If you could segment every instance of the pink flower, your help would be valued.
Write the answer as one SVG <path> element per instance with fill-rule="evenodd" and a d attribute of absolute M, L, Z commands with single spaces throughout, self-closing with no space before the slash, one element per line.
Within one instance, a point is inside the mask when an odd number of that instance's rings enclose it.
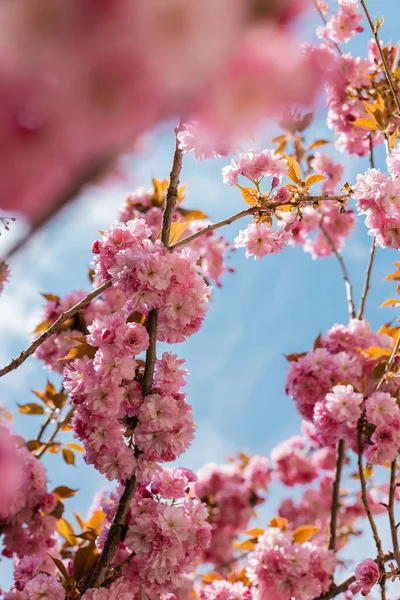
<path fill-rule="evenodd" d="M 374 560 L 368 558 L 362 562 L 357 565 L 355 572 L 356 581 L 350 585 L 350 589 L 354 595 L 360 591 L 363 596 L 367 596 L 374 585 L 378 582 L 379 578 L 379 569 L 377 565 Z"/>
<path fill-rule="evenodd" d="M 273 254 L 281 252 L 288 244 L 292 233 L 283 226 L 276 231 L 271 231 L 270 227 L 267 223 L 260 224 L 252 223 L 244 230 L 240 231 L 235 240 L 235 245 L 237 248 L 242 247 L 246 248 L 246 257 L 253 256 L 256 260 L 268 254 Z"/>
<path fill-rule="evenodd" d="M 333 387 L 332 392 L 327 394 L 325 400 L 328 411 L 331 413 L 333 419 L 339 422 L 343 422 L 347 421 L 350 423 L 356 422 L 361 415 L 361 405 L 363 401 L 363 395 L 355 392 L 352 385 L 340 385 Z"/>
<path fill-rule="evenodd" d="M 24 591 L 26 595 L 27 600 L 65 600 L 65 591 L 62 585 L 54 576 L 51 576 L 41 573 L 26 583 Z"/>
<path fill-rule="evenodd" d="M 396 402 L 395 398 L 391 397 L 389 393 L 381 392 L 374 392 L 366 401 L 366 414 L 369 421 L 376 426 L 385 425 L 390 425 L 392 420 L 398 417 L 400 413 L 399 407 Z"/>

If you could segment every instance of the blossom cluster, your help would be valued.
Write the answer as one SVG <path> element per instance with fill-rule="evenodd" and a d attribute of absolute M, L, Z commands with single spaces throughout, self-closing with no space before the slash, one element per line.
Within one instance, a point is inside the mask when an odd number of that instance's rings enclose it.
<path fill-rule="evenodd" d="M 112 279 L 114 287 L 123 291 L 128 299 L 126 306 L 131 312 L 139 312 L 146 316 L 153 308 L 158 310 L 157 339 L 169 343 L 182 342 L 200 328 L 208 308 L 208 300 L 211 290 L 199 273 L 197 265 L 198 255 L 187 247 L 170 253 L 159 240 L 154 241 L 150 239 L 151 231 L 143 219 L 134 219 L 125 224 L 116 222 L 103 235 L 101 240 L 96 241 L 93 245 L 96 269 L 96 281 L 101 284 Z"/>
<path fill-rule="evenodd" d="M 207 505 L 212 532 L 211 545 L 203 552 L 203 561 L 211 563 L 217 566 L 224 563 L 232 557 L 234 552 L 233 541 L 239 534 L 247 528 L 249 522 L 253 515 L 254 507 L 264 501 L 259 492 L 268 488 L 271 478 L 271 470 L 269 462 L 266 457 L 255 455 L 250 458 L 243 454 L 241 460 L 235 460 L 225 465 L 217 465 L 212 463 L 204 465 L 197 474 L 197 480 L 193 486 L 193 493 L 203 502 Z"/>
<path fill-rule="evenodd" d="M 360 13 L 357 0 L 339 0 L 339 8 L 338 12 L 334 13 L 331 18 L 327 21 L 326 25 L 317 29 L 316 34 L 322 39 L 329 39 L 339 44 L 342 43 L 346 43 L 352 39 L 356 32 L 363 32 L 363 27 L 361 26 L 362 18 L 362 14 Z"/>
<path fill-rule="evenodd" d="M 158 470 L 149 487 L 139 486 L 129 508 L 127 532 L 114 559 L 114 565 L 122 563 L 134 552 L 134 556 L 121 573 L 125 581 L 129 583 L 131 596 L 138 592 L 141 586 L 152 598 L 164 593 L 172 592 L 181 587 L 185 575 L 190 573 L 194 565 L 210 542 L 211 528 L 207 520 L 208 516 L 206 508 L 199 500 L 188 495 L 188 487 L 197 477 L 188 469 L 175 468 Z M 111 494 L 110 500 L 103 505 L 103 509 L 106 514 L 106 523 L 97 543 L 102 550 L 111 523 L 117 509 L 119 500 L 123 490 L 121 486 Z M 95 600 L 99 598 L 96 592 L 90 590 L 82 597 L 88 600 Z"/>
<path fill-rule="evenodd" d="M 288 531 L 282 531 L 275 527 L 270 527 L 264 534 L 259 537 L 255 550 L 250 554 L 248 561 L 247 575 L 253 586 L 257 586 L 260 598 L 272 597 L 277 600 L 286 600 L 290 598 L 294 600 L 306 600 L 319 596 L 329 588 L 336 565 L 336 559 L 333 552 L 315 545 L 311 542 L 300 544 L 293 542 L 293 535 Z"/>
<path fill-rule="evenodd" d="M 368 234 L 374 236 L 376 245 L 384 247 L 400 248 L 400 145 L 387 160 L 390 176 L 374 168 L 367 170 L 365 174 L 359 174 L 353 192 L 359 213 L 366 216 L 365 223 L 369 230 Z"/>
<path fill-rule="evenodd" d="M 361 592 L 363 596 L 367 596 L 374 585 L 378 582 L 379 578 L 379 569 L 376 563 L 371 559 L 366 559 L 361 563 L 357 565 L 355 572 L 356 581 L 351 584 L 349 590 L 354 594 Z"/>

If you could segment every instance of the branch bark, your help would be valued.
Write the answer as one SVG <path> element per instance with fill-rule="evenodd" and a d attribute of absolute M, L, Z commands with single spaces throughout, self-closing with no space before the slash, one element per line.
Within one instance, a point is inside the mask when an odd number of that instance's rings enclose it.
<path fill-rule="evenodd" d="M 341 439 L 338 443 L 336 463 L 336 470 L 332 493 L 331 513 L 330 522 L 330 535 L 328 549 L 336 551 L 336 541 L 337 521 L 339 510 L 340 484 L 345 452 L 345 440 Z"/>
<path fill-rule="evenodd" d="M 375 40 L 382 63 L 385 75 L 396 106 L 397 112 L 394 116 L 400 117 L 400 105 L 396 90 L 395 89 L 393 79 L 382 49 L 379 38 L 378 31 L 372 20 L 365 2 L 365 0 L 360 0 Z"/>
<path fill-rule="evenodd" d="M 37 338 L 35 339 L 27 349 L 20 353 L 18 357 L 14 359 L 6 366 L 0 369 L 0 377 L 1 377 L 18 368 L 28 357 L 32 355 L 39 346 L 52 335 L 56 333 L 62 324 L 80 310 L 86 307 L 89 303 L 112 285 L 112 281 L 108 281 L 90 293 L 83 299 L 67 311 L 63 312 L 54 323 Z"/>
<path fill-rule="evenodd" d="M 369 258 L 367 266 L 366 273 L 364 288 L 362 294 L 359 310 L 357 314 L 357 319 L 362 319 L 364 314 L 365 309 L 366 301 L 370 287 L 370 283 L 372 271 L 373 264 L 376 250 L 375 242 L 375 238 L 373 238 L 369 254 Z"/>
<path fill-rule="evenodd" d="M 134 473 L 126 482 L 124 491 L 121 497 L 117 511 L 107 537 L 104 547 L 94 571 L 82 591 L 92 588 L 99 588 L 106 580 L 109 567 L 123 534 L 125 527 L 130 505 L 138 485 Z M 163 221 L 161 239 L 168 250 L 171 223 L 173 210 L 177 201 L 179 180 L 182 164 L 182 154 L 178 147 L 178 140 L 176 146 L 170 178 L 170 182 L 166 197 L 166 203 L 163 215 Z M 147 329 L 149 336 L 149 344 L 146 355 L 144 374 L 141 383 L 144 397 L 150 394 L 152 389 L 156 357 L 157 327 L 157 311 L 154 309 L 149 312 L 147 322 Z"/>

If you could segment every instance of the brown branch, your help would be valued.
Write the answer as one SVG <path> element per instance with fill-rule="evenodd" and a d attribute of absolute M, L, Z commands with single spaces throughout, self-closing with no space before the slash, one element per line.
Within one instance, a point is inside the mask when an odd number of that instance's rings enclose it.
<path fill-rule="evenodd" d="M 0 377 L 1 377 L 18 368 L 28 357 L 32 355 L 41 344 L 52 335 L 56 333 L 61 325 L 80 310 L 84 308 L 95 298 L 112 285 L 112 281 L 108 281 L 90 293 L 78 303 L 68 310 L 62 313 L 54 323 L 37 338 L 35 339 L 27 349 L 22 352 L 6 366 L 0 369 Z"/>
<path fill-rule="evenodd" d="M 344 579 L 341 583 L 337 584 L 333 584 L 327 592 L 314 599 L 315 600 L 329 600 L 335 597 L 339 594 L 346 592 L 351 584 L 357 580 L 354 573 Z M 384 559 L 384 562 L 393 559 L 393 552 L 388 552 L 383 555 Z M 378 565 L 378 558 L 374 558 L 375 561 Z"/>
<path fill-rule="evenodd" d="M 106 578 L 103 583 L 101 587 L 105 587 L 109 585 L 120 575 L 122 571 L 131 561 L 136 556 L 136 552 L 131 552 L 131 554 L 123 561 L 115 567 L 108 573 L 107 572 Z"/>
<path fill-rule="evenodd" d="M 376 561 L 379 567 L 380 575 L 381 596 L 382 600 L 385 600 L 386 595 L 385 590 L 385 575 L 384 564 L 385 560 L 381 542 L 375 521 L 372 514 L 368 497 L 366 480 L 364 472 L 362 455 L 363 449 L 362 430 L 365 417 L 365 410 L 358 421 L 357 434 L 358 462 L 358 471 L 361 487 L 361 497 L 370 525 L 378 555 Z"/>
<path fill-rule="evenodd" d="M 174 250 L 193 241 L 198 238 L 208 233 L 224 226 L 229 225 L 235 221 L 247 216 L 255 214 L 261 214 L 273 212 L 282 206 L 293 206 L 293 210 L 304 204 L 312 204 L 321 201 L 335 201 L 339 202 L 349 198 L 349 194 L 331 196 L 327 195 L 317 196 L 301 196 L 293 202 L 274 202 L 266 203 L 263 207 L 259 206 L 252 206 L 216 223 L 208 225 L 202 229 L 182 239 L 170 246 L 170 250 Z"/>
<path fill-rule="evenodd" d="M 365 0 L 360 0 L 361 4 L 363 8 L 375 40 L 382 63 L 386 78 L 396 106 L 397 112 L 398 113 L 393 116 L 400 117 L 400 104 L 398 98 L 397 93 L 395 89 L 393 79 L 382 49 L 378 35 L 379 27 L 376 27 L 373 22 L 366 5 Z"/>
<path fill-rule="evenodd" d="M 46 420 L 41 427 L 38 433 L 36 440 L 40 442 L 43 435 L 54 416 L 54 411 L 51 411 L 51 412 Z"/>
<path fill-rule="evenodd" d="M 335 477 L 332 492 L 331 514 L 330 519 L 330 535 L 328 549 L 336 551 L 336 541 L 337 521 L 340 505 L 339 507 L 340 487 L 341 477 L 343 464 L 345 453 L 345 442 L 342 438 L 338 443 L 336 462 L 336 466 Z"/>
<path fill-rule="evenodd" d="M 90 588 L 99 588 L 104 582 L 107 577 L 107 571 L 110 563 L 121 540 L 125 528 L 130 505 L 138 485 L 135 475 L 127 480 L 115 517 L 111 526 L 101 555 L 92 575 L 84 586 L 82 592 Z M 166 204 L 163 215 L 163 222 L 161 236 L 164 245 L 168 248 L 172 214 L 177 198 L 180 172 L 182 167 L 182 156 L 178 148 L 176 147 L 169 185 L 166 198 Z M 144 374 L 141 383 L 144 397 L 151 393 L 156 359 L 157 325 L 157 313 L 154 309 L 149 312 L 147 323 L 147 331 L 149 335 L 149 345 L 146 352 L 146 356 Z M 137 448 L 135 454 L 139 454 Z"/>
<path fill-rule="evenodd" d="M 36 454 L 36 458 L 40 459 L 47 449 L 53 442 L 57 434 L 63 425 L 69 423 L 75 411 L 75 406 L 72 406 L 64 419 L 59 420 L 52 434 L 46 443 L 42 443 L 44 444 L 40 451 Z"/>
<path fill-rule="evenodd" d="M 179 141 L 177 136 L 179 132 L 181 124 L 175 129 L 176 141 L 173 163 L 170 174 L 170 180 L 168 190 L 167 190 L 165 207 L 163 215 L 163 219 L 161 235 L 161 240 L 166 247 L 169 248 L 169 240 L 172 217 L 172 215 L 178 199 L 178 192 L 180 175 L 182 168 L 182 164 L 183 154 L 179 147 Z"/>
<path fill-rule="evenodd" d="M 394 510 L 395 499 L 396 483 L 396 477 L 397 459 L 394 459 L 391 464 L 390 489 L 389 493 L 388 514 L 389 518 L 393 549 L 394 556 L 399 569 L 400 567 L 400 551 L 395 517 Z"/>
<path fill-rule="evenodd" d="M 350 319 L 354 318 L 356 317 L 355 306 L 353 296 L 353 291 L 351 281 L 346 266 L 342 257 L 338 251 L 335 244 L 323 225 L 323 221 L 321 218 L 320 227 L 321 230 L 328 242 L 334 254 L 338 260 L 342 271 L 345 284 L 347 301 L 348 307 L 348 311 Z"/>
<path fill-rule="evenodd" d="M 370 282 L 372 270 L 376 249 L 375 238 L 373 238 L 369 254 L 369 258 L 367 266 L 366 273 L 364 288 L 362 293 L 359 311 L 358 310 L 357 317 L 358 319 L 362 319 L 364 312 L 367 298 L 370 287 Z"/>
<path fill-rule="evenodd" d="M 400 330 L 397 333 L 397 338 L 395 338 L 394 346 L 392 352 L 386 365 L 385 371 L 382 376 L 376 387 L 376 391 L 380 391 L 385 383 L 387 376 L 390 372 L 396 356 L 400 348 Z"/>

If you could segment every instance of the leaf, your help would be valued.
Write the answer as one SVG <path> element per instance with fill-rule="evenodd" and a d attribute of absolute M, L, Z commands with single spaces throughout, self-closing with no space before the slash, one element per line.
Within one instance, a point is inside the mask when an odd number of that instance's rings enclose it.
<path fill-rule="evenodd" d="M 50 302 L 58 303 L 60 301 L 60 297 L 54 294 L 50 294 L 42 293 L 41 294 L 44 298 Z"/>
<path fill-rule="evenodd" d="M 302 183 L 301 176 L 300 167 L 298 163 L 294 158 L 287 155 L 283 155 L 286 160 L 288 167 L 288 176 L 293 182 L 297 184 L 301 184 Z"/>
<path fill-rule="evenodd" d="M 236 549 L 251 550 L 253 550 L 256 546 L 256 542 L 252 540 L 247 540 L 241 543 L 235 542 L 234 541 L 233 545 Z"/>
<path fill-rule="evenodd" d="M 208 219 L 208 215 L 203 212 L 203 211 L 195 209 L 185 209 L 180 207 L 176 209 L 182 216 L 183 217 L 187 219 L 199 220 L 204 219 Z"/>
<path fill-rule="evenodd" d="M 98 531 L 106 516 L 106 515 L 102 510 L 98 510 L 94 512 L 87 524 L 87 528 L 93 530 Z"/>
<path fill-rule="evenodd" d="M 315 340 L 313 347 L 313 350 L 315 350 L 322 347 L 322 337 L 321 333 L 320 333 Z"/>
<path fill-rule="evenodd" d="M 391 149 L 393 150 L 395 148 L 399 132 L 399 128 L 397 126 L 395 130 L 392 134 L 391 133 L 389 140 Z"/>
<path fill-rule="evenodd" d="M 69 498 L 75 496 L 78 490 L 76 488 L 75 490 L 70 488 L 66 486 L 60 486 L 56 488 L 51 492 L 55 495 L 58 500 L 61 500 Z"/>
<path fill-rule="evenodd" d="M 383 303 L 381 306 L 381 308 L 386 307 L 396 307 L 400 306 L 400 299 L 396 299 L 390 298 L 383 302 Z"/>
<path fill-rule="evenodd" d="M 26 441 L 26 446 L 29 451 L 32 452 L 36 450 L 37 450 L 43 446 L 43 443 L 37 440 L 31 440 L 27 442 Z"/>
<path fill-rule="evenodd" d="M 81 343 L 71 348 L 67 355 L 63 357 L 58 359 L 58 361 L 67 360 L 71 360 L 87 356 L 93 359 L 97 351 L 97 348 L 92 346 L 87 343 Z"/>
<path fill-rule="evenodd" d="M 297 209 L 296 205 L 286 204 L 284 205 L 277 206 L 275 210 L 277 210 L 281 212 L 289 212 L 293 211 Z"/>
<path fill-rule="evenodd" d="M 52 404 L 52 400 L 48 398 L 44 392 L 40 390 L 31 390 L 34 394 L 44 402 L 46 406 L 48 406 Z"/>
<path fill-rule="evenodd" d="M 41 415 L 45 413 L 45 409 L 40 405 L 35 403 L 30 403 L 23 405 L 21 405 L 17 403 L 18 408 L 21 413 L 24 414 L 37 415 Z"/>
<path fill-rule="evenodd" d="M 385 278 L 386 281 L 400 281 L 400 268 L 399 268 L 395 271 L 391 273 L 387 276 Z"/>
<path fill-rule="evenodd" d="M 128 317 L 126 321 L 128 323 L 138 323 L 144 325 L 146 324 L 146 318 L 142 313 L 138 311 L 133 311 Z"/>
<path fill-rule="evenodd" d="M 65 445 L 67 447 L 82 453 L 84 452 L 84 448 L 79 444 L 75 443 L 69 443 Z"/>
<path fill-rule="evenodd" d="M 65 448 L 63 448 L 62 452 L 64 460 L 67 464 L 71 465 L 75 465 L 75 457 L 74 453 L 70 450 Z"/>
<path fill-rule="evenodd" d="M 241 186 L 238 184 L 236 184 L 237 186 L 240 190 L 243 198 L 245 202 L 251 206 L 255 206 L 259 204 L 259 193 L 256 188 L 250 187 L 245 187 Z"/>
<path fill-rule="evenodd" d="M 33 333 L 35 336 L 45 331 L 50 327 L 52 323 L 50 321 L 46 320 L 46 321 L 41 322 L 36 328 Z"/>
<path fill-rule="evenodd" d="M 61 446 L 60 442 L 52 442 L 46 444 L 46 453 L 48 453 L 57 454 L 59 451 Z"/>
<path fill-rule="evenodd" d="M 165 193 L 168 188 L 168 181 L 165 179 L 161 181 L 156 179 L 157 178 L 152 178 L 152 181 L 154 189 L 153 195 L 151 197 L 151 201 L 154 206 L 161 206 L 164 202 L 165 197 Z"/>
<path fill-rule="evenodd" d="M 89 574 L 96 562 L 98 553 L 96 548 L 93 543 L 79 548 L 76 553 L 74 560 L 73 567 L 73 576 L 75 581 L 78 582 L 82 580 L 85 576 Z"/>
<path fill-rule="evenodd" d="M 263 529 L 259 528 L 255 528 L 245 532 L 245 534 L 250 536 L 253 537 L 258 537 L 266 532 Z"/>
<path fill-rule="evenodd" d="M 310 150 L 320 146 L 322 146 L 330 143 L 329 141 L 325 140 L 316 140 L 315 142 L 310 145 Z"/>
<path fill-rule="evenodd" d="M 180 218 L 178 218 L 175 222 L 171 224 L 169 240 L 169 244 L 171 245 L 178 241 L 189 226 L 192 220 L 193 219 L 189 219 L 188 221 L 183 222 L 182 223 Z"/>
<path fill-rule="evenodd" d="M 275 528 L 279 528 L 280 530 L 284 531 L 288 528 L 289 524 L 288 520 L 286 518 L 280 517 L 275 517 L 269 522 L 269 527 Z"/>
<path fill-rule="evenodd" d="M 68 395 L 64 393 L 61 392 L 57 394 L 52 398 L 52 401 L 55 407 L 61 410 L 66 403 L 68 399 Z"/>
<path fill-rule="evenodd" d="M 74 510 L 74 515 L 78 523 L 82 530 L 84 530 L 86 526 L 85 523 L 82 519 L 79 513 L 75 511 Z"/>
<path fill-rule="evenodd" d="M 202 582 L 207 585 L 215 581 L 224 579 L 222 575 L 216 572 L 212 572 L 207 574 L 202 577 Z"/>
<path fill-rule="evenodd" d="M 305 525 L 297 528 L 292 532 L 294 542 L 299 544 L 303 544 L 312 538 L 321 528 L 310 525 Z"/>
<path fill-rule="evenodd" d="M 62 518 L 57 521 L 57 530 L 59 534 L 63 537 L 69 546 L 73 546 L 76 545 L 75 537 L 73 528 L 67 520 Z"/>
<path fill-rule="evenodd" d="M 302 353 L 293 353 L 288 355 L 284 355 L 284 356 L 288 362 L 295 362 L 300 358 L 306 355 L 307 353 L 308 352 L 304 352 Z"/>
<path fill-rule="evenodd" d="M 305 180 L 305 185 L 308 187 L 326 179 L 326 176 L 319 174 L 310 174 Z"/>
<path fill-rule="evenodd" d="M 67 581 L 71 578 L 70 577 L 65 566 L 61 560 L 52 556 L 48 553 L 47 553 L 57 567 L 60 572 Z"/>
<path fill-rule="evenodd" d="M 364 350 L 360 350 L 361 355 L 365 358 L 375 360 L 384 357 L 390 357 L 391 353 L 391 349 L 378 347 L 379 346 L 374 346 Z"/>
<path fill-rule="evenodd" d="M 354 121 L 352 121 L 352 125 L 373 131 L 377 130 L 377 123 L 373 121 L 370 119 L 365 118 L 361 118 Z"/>

